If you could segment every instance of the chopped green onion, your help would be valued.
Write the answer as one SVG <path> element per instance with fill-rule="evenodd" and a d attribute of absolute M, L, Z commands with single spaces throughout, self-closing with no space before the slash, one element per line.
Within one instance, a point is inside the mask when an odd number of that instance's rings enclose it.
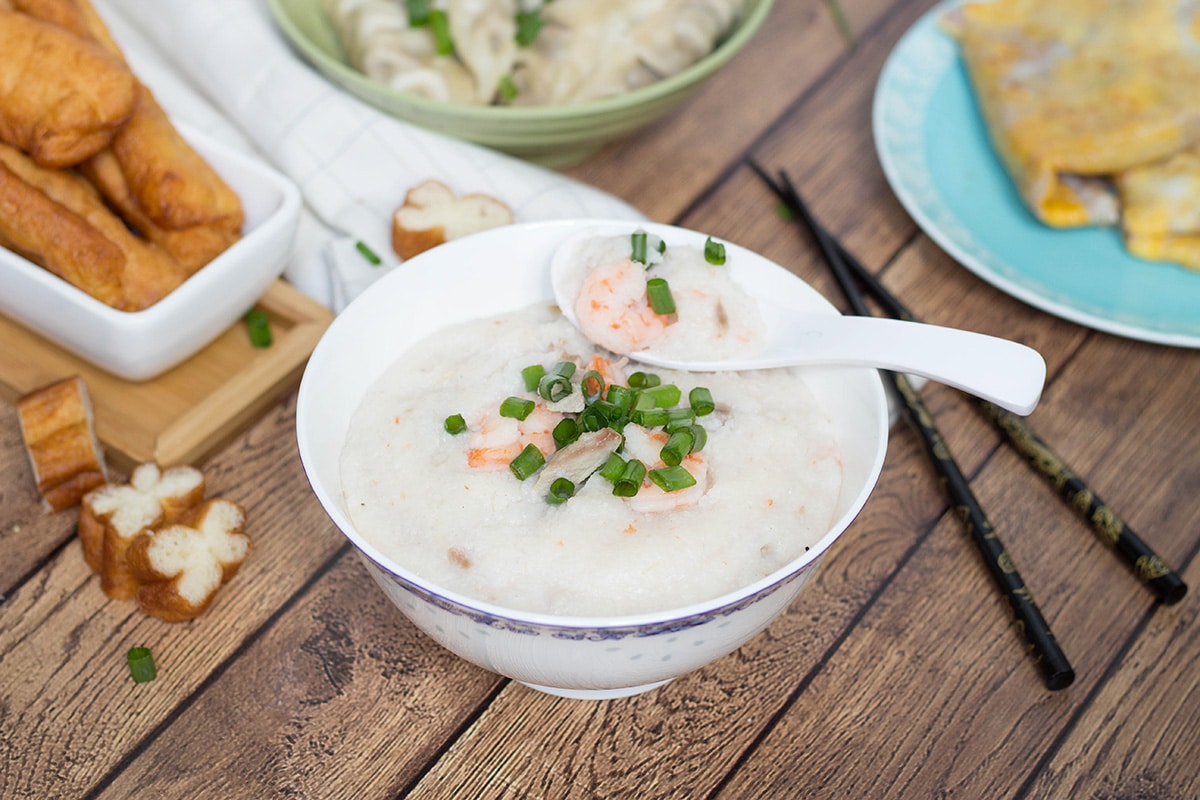
<path fill-rule="evenodd" d="M 355 247 L 364 257 L 368 262 L 375 266 L 379 266 L 382 262 L 381 258 L 363 241 L 356 241 Z"/>
<path fill-rule="evenodd" d="M 654 402 L 657 407 L 670 409 L 677 405 L 680 401 L 682 393 L 678 386 L 674 384 L 664 384 L 657 386 L 648 388 L 641 390 L 641 395 L 653 398 Z"/>
<path fill-rule="evenodd" d="M 526 419 L 535 407 L 535 401 L 525 398 L 510 396 L 501 403 L 499 410 L 500 416 L 522 420 Z"/>
<path fill-rule="evenodd" d="M 595 370 L 589 370 L 582 375 L 580 386 L 585 398 L 585 402 L 589 403 L 598 398 L 603 397 L 605 390 L 605 381 L 601 374 Z M 594 392 L 592 389 L 593 385 L 595 388 Z"/>
<path fill-rule="evenodd" d="M 538 394 L 550 402 L 557 402 L 569 396 L 574 389 L 569 377 L 553 372 L 549 372 L 542 376 L 537 387 Z"/>
<path fill-rule="evenodd" d="M 708 263 L 714 265 L 722 265 L 726 263 L 726 254 L 724 244 L 715 241 L 710 237 L 706 239 L 704 251 L 705 258 Z"/>
<path fill-rule="evenodd" d="M 636 371 L 629 376 L 628 381 L 629 387 L 637 389 L 657 386 L 661 384 L 661 377 L 654 373 L 648 373 L 641 371 Z"/>
<path fill-rule="evenodd" d="M 592 432 L 600 430 L 608 426 L 608 420 L 606 415 L 602 409 L 596 407 L 595 402 L 582 411 L 577 418 L 577 422 L 584 431 Z"/>
<path fill-rule="evenodd" d="M 517 30 L 514 38 L 519 46 L 526 47 L 533 43 L 542 26 L 542 20 L 539 10 L 530 12 L 517 12 L 516 17 Z"/>
<path fill-rule="evenodd" d="M 648 428 L 663 426 L 667 424 L 669 420 L 669 415 L 667 409 L 655 408 L 648 409 L 635 409 L 631 415 L 631 421 L 643 427 Z"/>
<path fill-rule="evenodd" d="M 566 360 L 557 362 L 551 370 L 555 374 L 561 375 L 567 378 L 571 378 L 574 374 L 577 368 L 576 364 L 573 361 Z"/>
<path fill-rule="evenodd" d="M 694 387 L 688 392 L 689 404 L 697 417 L 705 416 L 711 413 L 715 410 L 715 405 L 710 390 L 704 387 Z"/>
<path fill-rule="evenodd" d="M 127 652 L 127 661 L 133 680 L 137 683 L 152 681 L 156 678 L 156 668 L 151 651 L 145 647 L 134 647 Z"/>
<path fill-rule="evenodd" d="M 502 75 L 498 81 L 497 86 L 497 99 L 500 104 L 510 103 L 521 93 L 510 75 Z"/>
<path fill-rule="evenodd" d="M 615 452 L 610 453 L 605 463 L 597 470 L 597 474 L 611 482 L 618 480 L 625 470 L 625 460 Z"/>
<path fill-rule="evenodd" d="M 659 254 L 665 254 L 667 247 L 665 240 L 659 238 L 656 248 Z"/>
<path fill-rule="evenodd" d="M 533 364 L 522 369 L 521 374 L 526 391 L 532 392 L 537 391 L 539 382 L 541 378 L 545 373 L 544 367 L 538 364 Z"/>
<path fill-rule="evenodd" d="M 576 487 L 572 481 L 564 477 L 559 477 L 552 482 L 546 499 L 549 504 L 556 505 L 564 503 L 574 495 Z"/>
<path fill-rule="evenodd" d="M 646 474 L 646 468 L 643 462 L 637 459 L 631 459 L 626 462 L 622 473 L 614 482 L 612 494 L 621 497 L 634 497 L 640 489 Z"/>
<path fill-rule="evenodd" d="M 524 481 L 544 465 L 545 457 L 535 445 L 529 443 L 509 464 L 509 469 L 519 480 Z"/>
<path fill-rule="evenodd" d="M 455 52 L 455 46 L 449 31 L 448 20 L 445 12 L 437 9 L 429 11 L 428 21 L 434 37 L 436 52 L 440 55 L 449 56 Z"/>
<path fill-rule="evenodd" d="M 631 235 L 631 260 L 644 265 L 647 263 L 647 232 L 638 230 Z"/>
<path fill-rule="evenodd" d="M 430 21 L 430 17 L 432 0 L 406 0 L 405 4 L 410 27 L 419 27 L 425 25 Z"/>
<path fill-rule="evenodd" d="M 659 407 L 658 401 L 656 395 L 645 390 L 638 390 L 635 395 L 633 407 L 633 412 L 651 410 Z"/>
<path fill-rule="evenodd" d="M 629 412 L 633 405 L 635 394 L 630 388 L 614 384 L 609 386 L 605 399 L 614 406 L 619 409 L 622 414 Z"/>
<path fill-rule="evenodd" d="M 691 452 L 694 442 L 693 435 L 688 427 L 671 433 L 666 443 L 660 451 L 660 458 L 665 465 L 672 466 L 679 465 L 686 456 Z"/>
<path fill-rule="evenodd" d="M 693 436 L 692 453 L 701 451 L 705 446 L 707 442 L 707 430 L 699 424 L 691 426 L 690 430 Z"/>
<path fill-rule="evenodd" d="M 790 221 L 794 219 L 794 214 L 790 206 L 785 203 L 781 202 L 776 204 L 775 209 L 776 215 L 785 221 Z"/>
<path fill-rule="evenodd" d="M 673 492 L 690 487 L 696 484 L 696 479 L 687 469 L 681 466 L 676 465 L 650 470 L 648 476 L 652 482 L 665 492 Z"/>
<path fill-rule="evenodd" d="M 556 425 L 552 431 L 552 436 L 555 442 L 556 447 L 560 449 L 575 441 L 579 438 L 581 432 L 578 424 L 575 420 L 568 417 L 563 419 Z"/>
<path fill-rule="evenodd" d="M 266 313 L 258 309 L 251 309 L 245 315 L 244 319 L 251 344 L 254 348 L 266 348 L 271 346 L 273 340 L 269 324 L 269 319 Z"/>
<path fill-rule="evenodd" d="M 660 315 L 669 315 L 675 313 L 676 307 L 667 281 L 662 278 L 653 278 L 647 281 L 647 296 L 653 312 Z"/>
<path fill-rule="evenodd" d="M 444 422 L 444 429 L 452 435 L 456 435 L 465 431 L 467 426 L 463 417 L 461 414 L 455 414 L 447 417 Z"/>

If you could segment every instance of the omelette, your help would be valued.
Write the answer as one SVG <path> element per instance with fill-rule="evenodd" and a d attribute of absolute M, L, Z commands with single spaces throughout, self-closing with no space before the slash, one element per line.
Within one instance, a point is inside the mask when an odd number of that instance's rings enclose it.
<path fill-rule="evenodd" d="M 1046 225 L 1060 228 L 1120 225 L 1128 251 L 1141 258 L 1174 261 L 1200 270 L 1200 4 L 1194 0 L 996 0 L 992 2 L 969 2 L 947 13 L 944 27 L 955 37 L 993 147 L 1031 212 Z"/>

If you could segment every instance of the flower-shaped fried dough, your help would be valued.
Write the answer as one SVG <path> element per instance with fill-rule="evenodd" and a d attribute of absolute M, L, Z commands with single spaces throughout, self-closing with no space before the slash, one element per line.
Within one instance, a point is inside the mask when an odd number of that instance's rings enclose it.
<path fill-rule="evenodd" d="M 244 510 L 236 503 L 222 499 L 212 499 L 192 509 L 179 522 L 139 534 L 128 550 L 128 561 L 133 574 L 141 584 L 137 591 L 137 600 L 145 612 L 170 622 L 192 619 L 207 609 L 220 586 L 235 575 L 251 549 L 251 541 L 243 531 L 245 520 Z"/>
<path fill-rule="evenodd" d="M 127 485 L 106 484 L 86 494 L 82 501 L 78 532 L 88 565 L 101 576 L 101 587 L 108 596 L 117 599 L 133 599 L 138 584 L 130 572 L 127 560 L 127 550 L 134 539 L 145 530 L 175 522 L 185 512 L 203 499 L 205 488 L 203 472 L 189 466 L 176 466 L 163 471 L 154 463 L 144 463 L 135 468 Z"/>

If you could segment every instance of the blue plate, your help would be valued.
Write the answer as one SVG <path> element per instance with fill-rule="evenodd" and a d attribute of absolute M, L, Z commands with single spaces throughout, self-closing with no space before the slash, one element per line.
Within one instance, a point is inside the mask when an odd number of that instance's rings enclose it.
<path fill-rule="evenodd" d="M 904 207 L 922 229 L 949 254 L 981 278 L 1014 297 L 1054 315 L 1112 334 L 1168 345 L 1200 347 L 1200 273 L 1169 263 L 1143 261 L 1127 254 L 1116 229 L 1090 228 L 1062 230 L 1045 227 L 1026 209 L 990 145 L 954 41 L 938 28 L 938 18 L 951 4 L 942 4 L 924 15 L 898 43 L 885 64 L 874 96 L 873 123 L 876 146 L 885 176 Z"/>

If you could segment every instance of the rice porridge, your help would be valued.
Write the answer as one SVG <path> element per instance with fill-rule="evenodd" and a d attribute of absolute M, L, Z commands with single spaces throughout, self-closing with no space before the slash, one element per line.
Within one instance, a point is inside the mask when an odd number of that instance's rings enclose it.
<path fill-rule="evenodd" d="M 686 373 L 644 368 L 592 343 L 549 302 L 509 314 L 448 326 L 402 354 L 367 393 L 353 417 L 341 458 L 342 491 L 355 526 L 385 556 L 439 587 L 505 607 L 543 613 L 588 616 L 641 614 L 707 600 L 754 583 L 800 556 L 829 530 L 841 484 L 841 457 L 830 422 L 795 369 L 734 373 Z M 559 394 L 543 391 L 557 381 Z"/>

